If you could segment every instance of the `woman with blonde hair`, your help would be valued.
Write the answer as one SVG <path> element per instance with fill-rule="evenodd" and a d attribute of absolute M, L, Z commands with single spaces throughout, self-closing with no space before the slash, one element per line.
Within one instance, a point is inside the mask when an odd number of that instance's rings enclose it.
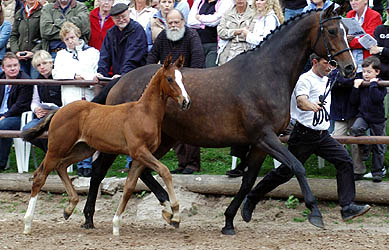
<path fill-rule="evenodd" d="M 282 9 L 280 5 L 279 0 L 256 0 L 254 6 L 257 16 L 252 23 L 249 30 L 246 29 L 242 31 L 246 38 L 246 41 L 254 46 L 254 47 L 264 40 L 264 38 L 280 25 L 280 24 L 284 22 L 284 17 L 282 13 Z"/>
<path fill-rule="evenodd" d="M 53 79 L 65 79 L 88 80 L 92 80 L 97 73 L 99 57 L 99 50 L 89 46 L 80 38 L 81 32 L 77 26 L 70 22 L 65 22 L 62 27 L 60 33 L 61 40 L 65 43 L 67 49 L 60 50 L 57 54 L 54 64 L 53 75 Z M 90 87 L 81 87 L 73 85 L 64 85 L 61 87 L 62 91 L 62 104 L 65 105 L 71 102 L 79 100 L 92 100 L 94 96 L 94 90 Z M 91 177 L 92 161 L 91 157 L 83 161 L 78 163 L 78 175 L 86 177 Z"/>
<path fill-rule="evenodd" d="M 62 106 L 61 95 L 61 86 L 39 85 L 34 85 L 33 94 L 31 103 L 30 107 L 34 114 L 34 119 L 25 125 L 22 129 L 25 130 L 36 126 L 40 121 L 43 118 L 52 110 L 57 109 Z M 44 50 L 38 50 L 33 55 L 31 64 L 39 73 L 38 79 L 53 79 L 52 75 L 53 63 L 53 59 L 50 53 Z M 35 139 L 30 142 L 41 149 L 46 152 L 47 150 L 47 139 Z"/>

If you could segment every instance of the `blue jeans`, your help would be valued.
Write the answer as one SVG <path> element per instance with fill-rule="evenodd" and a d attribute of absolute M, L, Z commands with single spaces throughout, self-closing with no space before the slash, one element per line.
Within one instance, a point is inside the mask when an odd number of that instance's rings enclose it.
<path fill-rule="evenodd" d="M 131 165 L 133 160 L 132 159 L 129 155 L 127 155 L 126 160 L 127 160 L 127 164 L 126 164 L 125 168 L 129 168 Z"/>
<path fill-rule="evenodd" d="M 29 142 L 43 150 L 45 152 L 47 152 L 48 139 L 34 139 Z M 24 131 L 31 128 L 35 127 L 41 120 L 42 119 L 35 118 L 34 119 L 27 123 L 22 129 Z"/>
<path fill-rule="evenodd" d="M 301 13 L 302 13 L 302 12 L 304 8 L 298 9 L 292 10 L 294 9 L 289 9 L 285 8 L 285 21 L 287 21 L 291 18 Z"/>
<path fill-rule="evenodd" d="M 32 79 L 37 79 L 40 73 L 32 66 L 31 61 L 33 60 L 29 59 L 31 60 L 20 60 L 20 66 L 21 70 L 28 74 Z"/>
<path fill-rule="evenodd" d="M 0 138 L 0 166 L 5 166 L 7 163 L 10 150 L 13 140 L 12 138 Z M 20 116 L 17 116 L 13 117 L 7 117 L 0 121 L 0 130 L 19 130 L 20 128 L 21 118 Z"/>
<path fill-rule="evenodd" d="M 77 167 L 78 169 L 82 168 L 91 169 L 92 167 L 92 157 L 88 157 L 90 158 L 87 158 L 84 160 L 77 163 Z"/>

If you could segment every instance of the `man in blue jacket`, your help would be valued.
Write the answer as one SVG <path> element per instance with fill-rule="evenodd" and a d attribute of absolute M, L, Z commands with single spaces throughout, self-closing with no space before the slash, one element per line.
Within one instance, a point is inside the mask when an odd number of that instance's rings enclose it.
<path fill-rule="evenodd" d="M 21 122 L 21 114 L 26 111 L 30 111 L 30 104 L 32 99 L 33 89 L 33 85 L 10 85 L 0 85 L 0 130 L 19 130 Z M 0 79 L 23 79 L 30 78 L 28 75 L 21 71 L 19 61 L 16 55 L 12 52 L 8 52 L 4 55 L 1 67 L 3 71 L 0 75 Z M 12 143 L 12 138 L 0 138 L 0 171 L 4 171 L 8 160 L 8 157 Z"/>
<path fill-rule="evenodd" d="M 119 3 L 111 7 L 110 14 L 115 25 L 108 31 L 101 47 L 99 63 L 98 62 L 97 78 L 102 77 L 108 77 L 111 67 L 112 67 L 113 78 L 118 78 L 130 71 L 146 64 L 147 48 L 147 39 L 143 27 L 135 21 L 130 19 L 128 7 L 127 4 Z"/>

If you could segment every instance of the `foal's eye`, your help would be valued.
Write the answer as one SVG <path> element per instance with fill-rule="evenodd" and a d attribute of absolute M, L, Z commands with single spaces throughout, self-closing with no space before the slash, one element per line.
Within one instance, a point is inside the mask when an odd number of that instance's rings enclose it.
<path fill-rule="evenodd" d="M 173 82 L 173 79 L 171 77 L 167 77 L 168 82 L 171 83 Z"/>
<path fill-rule="evenodd" d="M 337 34 L 337 30 L 335 29 L 329 29 L 328 31 L 330 35 L 336 35 Z"/>

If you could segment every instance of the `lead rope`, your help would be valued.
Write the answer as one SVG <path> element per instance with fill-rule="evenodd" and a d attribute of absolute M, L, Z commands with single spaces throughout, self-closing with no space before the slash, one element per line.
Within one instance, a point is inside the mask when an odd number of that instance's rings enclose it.
<path fill-rule="evenodd" d="M 339 72 L 337 72 L 334 79 L 330 84 L 330 86 L 328 89 L 328 91 L 325 90 L 324 95 L 320 95 L 319 98 L 319 105 L 323 108 L 317 112 L 314 112 L 314 115 L 312 125 L 315 126 L 316 126 L 323 123 L 324 119 L 326 122 L 330 120 L 330 116 L 328 112 L 325 107 L 325 105 L 327 102 L 325 100 L 326 98 L 329 94 L 336 82 L 338 78 L 339 74 Z"/>

